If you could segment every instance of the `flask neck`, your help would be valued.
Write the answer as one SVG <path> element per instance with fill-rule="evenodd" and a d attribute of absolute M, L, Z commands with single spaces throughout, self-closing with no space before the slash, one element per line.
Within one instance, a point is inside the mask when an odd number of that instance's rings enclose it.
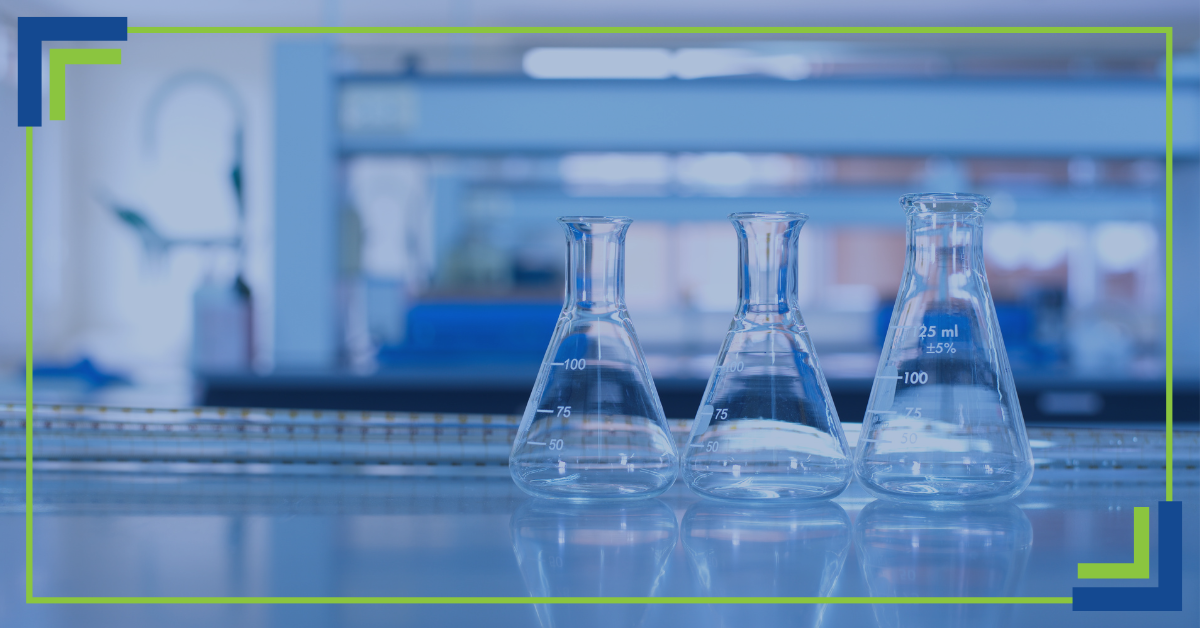
<path fill-rule="evenodd" d="M 795 306 L 797 289 L 796 279 L 797 239 L 805 218 L 756 217 L 740 218 L 731 218 L 739 237 L 739 295 L 737 313 L 738 317 L 778 317 L 790 313 Z"/>
<path fill-rule="evenodd" d="M 940 285 L 944 289 L 952 287 L 945 279 L 951 276 L 961 277 L 958 281 L 975 281 L 984 279 L 982 244 L 983 214 L 978 212 L 917 212 L 908 214 L 907 233 L 907 271 L 913 276 L 923 278 L 926 285 Z"/>
<path fill-rule="evenodd" d="M 624 240 L 629 224 L 629 220 L 599 219 L 593 222 L 582 219 L 559 219 L 566 231 L 568 246 L 566 277 L 566 308 L 595 312 L 604 312 L 624 309 Z"/>

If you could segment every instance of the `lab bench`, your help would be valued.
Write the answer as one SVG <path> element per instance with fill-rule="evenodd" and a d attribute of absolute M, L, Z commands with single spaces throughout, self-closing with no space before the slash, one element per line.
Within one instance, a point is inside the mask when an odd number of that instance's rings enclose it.
<path fill-rule="evenodd" d="M 499 596 L 519 598 L 554 596 L 759 597 L 1072 596 L 1072 587 L 1098 584 L 1075 578 L 1078 562 L 1125 562 L 1132 557 L 1133 509 L 1161 499 L 1163 471 L 1040 470 L 1029 489 L 1012 503 L 963 511 L 932 511 L 874 501 L 856 484 L 834 501 L 803 508 L 749 508 L 704 501 L 678 485 L 658 499 L 616 505 L 566 506 L 523 496 L 500 468 L 500 476 L 433 466 L 416 475 L 377 474 L 367 468 L 318 466 L 282 471 L 181 473 L 137 464 L 85 472 L 36 467 L 33 522 L 34 594 L 41 596 Z M 486 605 L 24 605 L 24 474 L 12 466 L 0 470 L 0 625 L 28 628 L 87 625 L 92 627 L 195 626 L 322 628 L 329 626 L 674 626 L 980 626 L 1128 626 L 1131 622 L 1168 628 L 1196 626 L 1200 599 L 1184 594 L 1182 611 L 1134 614 L 1073 612 L 1070 603 L 1014 605 L 781 604 L 723 605 L 696 603 L 568 606 L 526 603 Z M 1195 470 L 1176 474 L 1175 499 L 1183 502 L 1183 590 L 1197 590 L 1200 487 Z M 1151 534 L 1151 556 L 1157 556 L 1158 538 Z M 1154 575 L 1134 586 L 1155 586 Z"/>
<path fill-rule="evenodd" d="M 633 626 L 849 625 L 858 626 L 1125 626 L 1129 614 L 1074 613 L 1068 601 L 1075 587 L 1097 585 L 1077 578 L 1077 563 L 1129 562 L 1135 508 L 1151 507 L 1165 495 L 1167 441 L 1160 424 L 1131 429 L 1082 422 L 1071 428 L 1029 427 L 1036 467 L 1031 487 L 1010 503 L 946 509 L 899 505 L 873 499 L 857 482 L 832 501 L 796 506 L 731 505 L 700 499 L 679 482 L 660 498 L 617 503 L 577 504 L 532 499 L 518 491 L 504 466 L 519 416 L 210 407 L 146 409 L 62 404 L 32 406 L 0 403 L 0 625 L 36 628 L 55 626 L 203 626 L 317 628 L 346 625 Z M 506 597 L 503 606 L 359 604 L 153 606 L 26 605 L 22 600 L 26 501 L 25 448 L 28 420 L 33 420 L 32 514 L 33 590 L 37 596 L 162 597 Z M 1200 431 L 1183 428 L 1173 438 L 1173 499 L 1183 504 L 1183 591 L 1200 586 L 1200 473 Z M 897 604 L 869 599 L 913 597 L 1057 597 L 1051 604 Z M 552 605 L 528 597 L 671 597 L 672 604 Z M 1145 617 L 1154 626 L 1195 626 L 1200 600 L 1185 594 L 1182 610 Z M 709 605 L 698 597 L 811 598 L 803 604 Z M 687 439 L 689 420 L 668 420 L 675 440 Z M 1151 533 L 1149 553 L 1155 557 L 1163 540 Z M 846 422 L 852 447 L 860 426 Z"/>
<path fill-rule="evenodd" d="M 314 373 L 278 374 L 260 376 L 214 375 L 200 377 L 198 398 L 200 405 L 275 408 L 295 408 L 495 414 L 522 414 L 539 368 L 536 363 L 480 365 L 435 365 L 389 370 L 371 375 Z M 1129 377 L 1087 378 L 1053 374 L 1017 374 L 1016 383 L 1025 421 L 1030 424 L 1072 424 L 1082 422 L 1117 424 L 1162 424 L 1166 411 L 1165 380 Z M 655 378 L 655 385 L 667 418 L 693 418 L 707 382 L 699 378 Z M 828 385 L 842 421 L 859 421 L 865 412 L 871 389 L 870 378 L 829 378 Z M 1177 378 L 1174 388 L 1174 419 L 1178 424 L 1200 423 L 1200 380 Z"/>

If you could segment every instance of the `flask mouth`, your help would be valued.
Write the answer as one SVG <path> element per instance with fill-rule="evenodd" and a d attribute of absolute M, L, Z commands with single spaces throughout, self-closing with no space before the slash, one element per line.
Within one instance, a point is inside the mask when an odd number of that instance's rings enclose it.
<path fill-rule="evenodd" d="M 991 201 L 989 197 L 983 195 L 970 193 L 914 193 L 905 195 L 900 198 L 900 203 L 909 214 L 930 212 L 939 213 L 976 213 L 983 214 L 990 207 Z"/>
<path fill-rule="evenodd" d="M 779 222 L 802 221 L 806 221 L 810 218 L 807 214 L 792 212 L 738 212 L 729 214 L 727 218 L 732 221 L 738 221 L 749 220 Z"/>
<path fill-rule="evenodd" d="M 561 224 L 589 224 L 612 225 L 628 225 L 632 223 L 634 219 L 624 216 L 562 216 L 557 219 Z"/>

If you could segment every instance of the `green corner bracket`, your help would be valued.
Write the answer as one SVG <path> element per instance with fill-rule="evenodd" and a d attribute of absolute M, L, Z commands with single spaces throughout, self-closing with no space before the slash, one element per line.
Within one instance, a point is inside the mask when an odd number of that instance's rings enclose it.
<path fill-rule="evenodd" d="M 121 64 L 121 49 L 49 49 L 49 120 L 65 120 L 65 66 L 83 64 L 112 64 L 117 65 Z"/>
<path fill-rule="evenodd" d="M 1073 604 L 1073 597 L 935 597 L 723 598 L 701 597 L 645 598 L 415 597 L 37 597 L 33 591 L 33 454 L 32 299 L 33 126 L 40 126 L 40 117 L 25 126 L 25 224 L 26 332 L 25 355 L 26 378 L 25 467 L 25 566 L 26 604 L 530 604 L 754 604 L 777 603 L 802 604 Z M 1173 28 L 1167 27 L 677 27 L 342 27 L 127 27 L 128 34 L 339 34 L 392 33 L 504 34 L 581 33 L 636 34 L 704 33 L 723 34 L 856 34 L 879 33 L 896 34 L 987 33 L 991 34 L 1142 33 L 1165 34 L 1165 77 L 1173 76 Z M 1166 373 L 1166 502 L 1160 502 L 1160 544 L 1168 543 L 1172 535 L 1164 535 L 1164 521 L 1174 522 L 1174 536 L 1181 539 L 1181 507 L 1173 500 L 1173 310 L 1173 81 L 1165 80 L 1165 173 Z M 49 54 L 49 119 L 65 120 L 65 66 L 69 64 L 121 64 L 121 49 L 50 49 Z M 1149 507 L 1136 507 L 1134 514 L 1134 561 L 1130 563 L 1078 563 L 1079 579 L 1149 579 Z M 1107 599 L 1123 589 L 1119 587 L 1075 587 L 1076 596 L 1095 588 Z M 91 41 L 125 41 L 112 34 Z M 1176 557 L 1174 577 L 1179 582 L 1181 566 Z M 1173 507 L 1173 518 L 1164 517 L 1162 508 Z M 1147 587 L 1132 587 L 1131 591 L 1157 591 Z M 1160 571 L 1168 563 L 1160 556 Z M 1168 594 L 1181 596 L 1178 587 Z M 37 41 L 64 41 L 46 37 Z M 40 107 L 40 100 L 35 100 L 34 112 Z M 78 19 L 82 18 L 35 18 L 40 19 Z"/>
<path fill-rule="evenodd" d="M 1078 579 L 1148 579 L 1150 574 L 1149 547 L 1150 543 L 1149 534 L 1150 526 L 1149 507 L 1134 507 L 1134 561 L 1130 563 L 1078 563 Z"/>

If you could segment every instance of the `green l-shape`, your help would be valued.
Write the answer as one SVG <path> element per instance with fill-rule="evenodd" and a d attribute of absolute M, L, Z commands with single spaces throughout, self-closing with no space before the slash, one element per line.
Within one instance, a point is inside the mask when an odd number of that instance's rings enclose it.
<path fill-rule="evenodd" d="M 69 64 L 121 64 L 121 49 L 49 49 L 49 120 L 65 120 L 65 66 Z"/>
<path fill-rule="evenodd" d="M 1078 579 L 1148 579 L 1150 571 L 1149 556 L 1149 531 L 1150 527 L 1149 514 L 1149 507 L 1134 507 L 1134 561 L 1130 563 L 1078 563 Z"/>

